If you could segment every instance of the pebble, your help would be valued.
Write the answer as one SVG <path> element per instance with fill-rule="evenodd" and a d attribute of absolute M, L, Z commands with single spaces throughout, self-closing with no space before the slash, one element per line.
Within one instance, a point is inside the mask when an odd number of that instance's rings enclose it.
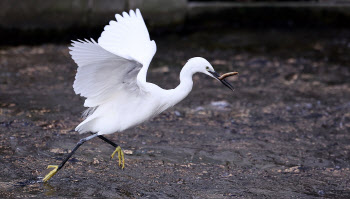
<path fill-rule="evenodd" d="M 174 111 L 174 114 L 179 117 L 181 116 L 181 113 L 178 111 Z"/>
<path fill-rule="evenodd" d="M 286 106 L 286 110 L 289 111 L 293 109 L 289 106 Z"/>
<path fill-rule="evenodd" d="M 198 112 L 196 111 L 201 111 L 205 110 L 204 107 L 200 106 L 197 107 L 193 110 L 195 111 Z"/>
<path fill-rule="evenodd" d="M 131 150 L 123 150 L 124 154 L 131 155 L 133 154 L 133 151 Z"/>
<path fill-rule="evenodd" d="M 211 106 L 213 106 L 219 108 L 226 108 L 230 106 L 230 104 L 226 101 L 213 101 L 212 103 L 211 101 Z"/>
<path fill-rule="evenodd" d="M 99 164 L 99 160 L 97 158 L 93 158 L 93 163 L 94 165 Z"/>
<path fill-rule="evenodd" d="M 310 103 L 305 103 L 305 107 L 308 109 L 310 109 L 314 106 Z"/>
<path fill-rule="evenodd" d="M 323 190 L 319 190 L 318 193 L 318 195 L 323 196 L 325 195 L 325 192 Z"/>

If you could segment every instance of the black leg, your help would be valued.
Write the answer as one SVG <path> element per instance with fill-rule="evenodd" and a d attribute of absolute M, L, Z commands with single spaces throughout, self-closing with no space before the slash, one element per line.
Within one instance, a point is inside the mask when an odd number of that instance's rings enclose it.
<path fill-rule="evenodd" d="M 114 147 L 115 147 L 115 148 L 119 146 L 113 142 L 105 137 L 101 135 L 98 135 L 99 138 L 108 143 Z"/>
<path fill-rule="evenodd" d="M 114 152 L 112 153 L 111 158 L 113 158 L 116 153 L 118 153 L 119 165 L 123 170 L 125 166 L 124 153 L 121 148 L 121 147 L 116 144 L 110 140 L 105 137 L 101 135 L 98 135 L 99 138 L 108 143 L 114 147 L 116 148 Z"/>
<path fill-rule="evenodd" d="M 97 136 L 97 134 L 94 134 L 94 135 L 84 138 L 79 141 L 74 148 L 62 162 L 58 167 L 58 170 L 60 170 L 70 158 L 81 145 L 87 141 Z"/>
<path fill-rule="evenodd" d="M 87 137 L 80 140 L 76 145 L 72 151 L 68 155 L 61 163 L 61 164 L 57 166 L 55 165 L 49 165 L 48 169 L 49 168 L 55 168 L 48 174 L 47 174 L 43 180 L 45 182 L 47 181 L 61 169 L 70 158 L 82 144 L 91 139 L 99 135 L 95 134 L 94 134 L 92 135 Z"/>

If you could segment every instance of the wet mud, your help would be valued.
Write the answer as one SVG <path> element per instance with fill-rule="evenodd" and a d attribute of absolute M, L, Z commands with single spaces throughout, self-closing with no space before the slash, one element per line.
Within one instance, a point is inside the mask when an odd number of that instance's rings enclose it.
<path fill-rule="evenodd" d="M 158 51 L 150 67 L 148 80 L 168 89 L 179 84 L 178 75 L 182 65 L 191 57 L 200 56 L 207 58 L 219 73 L 238 71 L 240 75 L 227 78 L 236 88 L 234 94 L 217 81 L 201 74 L 194 75 L 194 89 L 184 101 L 150 121 L 132 129 L 107 136 L 125 149 L 126 168 L 121 170 L 116 159 L 109 159 L 114 148 L 98 139 L 91 140 L 83 145 L 61 171 L 47 183 L 38 182 L 50 171 L 45 168 L 51 164 L 59 164 L 79 140 L 88 135 L 80 135 L 72 130 L 81 122 L 80 114 L 83 110 L 83 99 L 75 95 L 72 88 L 76 67 L 68 52 L 67 45 L 53 45 L 0 47 L 0 198 L 92 198 L 307 198 L 350 198 L 350 55 L 350 42 L 347 31 L 329 31 L 245 30 L 239 31 L 229 31 L 193 33 L 180 36 L 172 35 L 156 38 Z"/>

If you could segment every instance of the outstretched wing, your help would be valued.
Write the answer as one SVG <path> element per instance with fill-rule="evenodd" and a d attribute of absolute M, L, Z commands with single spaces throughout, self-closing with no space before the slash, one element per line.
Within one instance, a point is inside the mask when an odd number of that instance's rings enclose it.
<path fill-rule="evenodd" d="M 98 44 L 108 51 L 125 58 L 131 60 L 135 60 L 140 63 L 144 65 L 145 69 L 144 69 L 147 73 L 147 68 L 156 51 L 156 46 L 155 42 L 150 40 L 149 34 L 139 9 L 136 9 L 136 14 L 132 9 L 129 13 L 123 12 L 123 16 L 116 14 L 115 16 L 118 21 L 110 21 L 109 25 L 105 26 L 104 30 L 98 40 Z M 145 78 L 146 72 L 142 78 L 146 79 Z"/>
<path fill-rule="evenodd" d="M 123 13 L 124 18 L 119 15 L 116 15 L 118 22 L 112 21 L 106 26 L 104 31 L 99 39 L 99 44 L 93 40 L 77 41 L 73 41 L 70 53 L 74 61 L 77 63 L 78 67 L 75 81 L 73 85 L 75 93 L 87 98 L 83 106 L 90 107 L 95 107 L 104 103 L 113 97 L 123 93 L 134 94 L 142 92 L 142 84 L 145 83 L 145 79 L 148 66 L 156 50 L 154 41 L 150 41 L 148 32 L 138 9 L 135 15 L 134 11 L 130 11 L 130 17 L 127 13 Z M 144 81 L 138 77 L 141 70 L 144 71 Z"/>
<path fill-rule="evenodd" d="M 77 72 L 73 86 L 75 93 L 87 98 L 85 102 L 84 106 L 89 107 L 94 107 L 104 103 L 114 95 L 115 95 L 119 92 L 126 92 L 135 93 L 140 91 L 137 82 L 137 75 L 143 66 L 135 60 L 129 60 L 109 52 L 104 49 L 93 40 L 91 41 L 85 40 L 87 41 L 74 41 L 70 50 L 73 60 L 77 63 L 78 67 Z"/>

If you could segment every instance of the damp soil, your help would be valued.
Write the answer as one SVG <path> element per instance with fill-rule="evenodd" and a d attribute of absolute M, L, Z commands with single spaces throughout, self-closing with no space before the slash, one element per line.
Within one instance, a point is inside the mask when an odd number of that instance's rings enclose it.
<path fill-rule="evenodd" d="M 169 35 L 156 38 L 158 50 L 149 70 L 149 80 L 167 89 L 175 87 L 179 83 L 178 74 L 183 64 L 191 57 L 200 56 L 207 58 L 218 72 L 238 71 L 240 76 L 227 78 L 237 89 L 232 92 L 215 80 L 200 74 L 194 76 L 194 87 L 191 93 L 185 100 L 146 123 L 123 132 L 105 136 L 122 146 L 125 151 L 126 169 L 119 169 L 117 159 L 109 159 L 114 148 L 97 138 L 84 144 L 62 170 L 47 183 L 39 182 L 48 172 L 47 166 L 60 163 L 80 139 L 86 137 L 73 131 L 81 120 L 80 115 L 84 109 L 82 98 L 74 94 L 72 87 L 76 66 L 69 55 L 67 45 L 48 44 L 35 46 L 1 46 L 0 54 L 0 198 L 159 198 L 350 198 L 350 47 L 349 30 L 298 30 L 294 31 L 280 30 L 224 30 L 218 32 L 206 31 L 178 36 Z"/>

